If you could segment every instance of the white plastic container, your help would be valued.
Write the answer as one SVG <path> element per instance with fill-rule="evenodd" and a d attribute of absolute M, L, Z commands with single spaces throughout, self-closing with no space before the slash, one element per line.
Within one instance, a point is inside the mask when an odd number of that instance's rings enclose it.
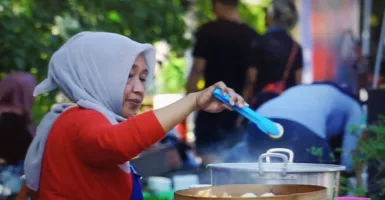
<path fill-rule="evenodd" d="M 192 175 L 178 175 L 173 177 L 174 187 L 174 189 L 175 191 L 188 189 L 192 186 L 200 184 L 199 183 L 199 177 L 196 175 L 190 174 Z"/>
<path fill-rule="evenodd" d="M 149 177 L 147 181 L 148 183 L 148 189 L 155 194 L 159 194 L 161 192 L 171 191 L 172 189 L 172 183 L 171 179 L 163 177 Z"/>

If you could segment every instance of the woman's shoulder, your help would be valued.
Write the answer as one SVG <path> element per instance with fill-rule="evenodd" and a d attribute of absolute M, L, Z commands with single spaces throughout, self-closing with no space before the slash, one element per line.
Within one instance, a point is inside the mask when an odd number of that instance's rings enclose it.
<path fill-rule="evenodd" d="M 83 124 L 88 121 L 91 121 L 97 123 L 103 123 L 107 122 L 108 124 L 108 119 L 101 113 L 95 110 L 83 108 L 78 106 L 74 106 L 76 107 L 69 108 L 68 110 L 61 114 L 57 121 L 57 123 L 61 124 L 63 123 L 68 125 L 68 123 L 73 124 Z"/>
<path fill-rule="evenodd" d="M 110 122 L 102 114 L 97 111 L 89 109 L 82 108 L 77 106 L 70 108 L 61 114 L 53 123 L 50 132 L 51 141 L 59 140 L 60 141 L 66 138 L 70 135 L 75 134 L 75 135 L 79 133 L 79 131 L 87 129 L 96 127 L 97 126 L 110 125 Z"/>

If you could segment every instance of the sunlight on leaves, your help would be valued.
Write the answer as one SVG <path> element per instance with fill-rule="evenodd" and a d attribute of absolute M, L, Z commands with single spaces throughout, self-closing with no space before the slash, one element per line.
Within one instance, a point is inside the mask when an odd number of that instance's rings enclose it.
<path fill-rule="evenodd" d="M 35 75 L 39 72 L 38 71 L 37 68 L 34 67 L 30 69 L 30 72 Z"/>
<path fill-rule="evenodd" d="M 108 19 L 114 22 L 121 22 L 121 18 L 120 14 L 116 11 L 110 11 L 108 14 Z"/>

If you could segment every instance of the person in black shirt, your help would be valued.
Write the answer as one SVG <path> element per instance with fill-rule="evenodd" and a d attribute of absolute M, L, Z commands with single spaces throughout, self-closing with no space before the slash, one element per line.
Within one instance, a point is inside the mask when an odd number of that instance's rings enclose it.
<path fill-rule="evenodd" d="M 291 0 L 274 0 L 271 6 L 268 8 L 267 15 L 268 32 L 263 36 L 256 40 L 253 46 L 254 51 L 253 56 L 254 60 L 253 63 L 256 63 L 257 67 L 253 74 L 257 74 L 256 83 L 255 85 L 253 99 L 245 99 L 253 103 L 252 107 L 256 108 L 264 102 L 278 95 L 273 92 L 266 90 L 267 86 L 280 82 L 284 82 L 284 90 L 300 83 L 301 83 L 302 76 L 303 60 L 302 49 L 298 43 L 291 37 L 288 31 L 294 27 L 298 19 L 298 15 L 295 6 Z M 287 71 L 287 77 L 285 80 L 284 75 L 286 69 Z"/>
<path fill-rule="evenodd" d="M 252 40 L 256 38 L 257 32 L 241 21 L 237 9 L 239 0 L 212 0 L 213 10 L 217 19 L 201 26 L 196 34 L 196 41 L 193 52 L 194 62 L 187 83 L 187 92 L 193 92 L 197 90 L 197 82 L 202 78 L 204 78 L 206 86 L 221 81 L 238 93 L 242 93 L 248 91 L 247 86 L 252 87 L 254 77 L 246 78 L 247 69 L 252 67 L 251 50 Z M 216 158 L 220 157 L 219 152 L 223 152 L 223 149 L 230 148 L 242 135 L 238 129 L 236 123 L 238 116 L 235 112 L 225 112 L 214 114 L 203 112 L 199 112 L 195 124 L 196 146 L 198 152 L 208 163 L 215 162 L 206 155 L 214 155 Z"/>

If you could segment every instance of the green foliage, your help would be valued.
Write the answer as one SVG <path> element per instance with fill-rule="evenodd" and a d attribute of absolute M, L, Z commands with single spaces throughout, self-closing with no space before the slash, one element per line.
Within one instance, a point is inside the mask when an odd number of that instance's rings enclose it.
<path fill-rule="evenodd" d="M 361 164 L 371 159 L 378 160 L 385 160 L 385 119 L 384 117 L 380 117 L 380 119 L 378 123 L 373 125 L 368 126 L 365 132 L 365 134 L 359 141 L 359 147 L 355 153 L 356 154 L 355 161 L 357 165 Z"/>
<path fill-rule="evenodd" d="M 362 169 L 362 166 L 370 160 L 378 161 L 379 164 L 378 169 L 380 171 L 384 171 L 385 157 L 385 116 L 380 116 L 378 121 L 376 124 L 370 125 L 365 129 L 363 135 L 359 139 L 358 148 L 354 151 L 353 156 L 354 154 L 354 160 L 355 164 L 358 169 Z M 381 195 L 385 193 L 385 182 L 384 178 L 379 180 L 376 180 L 377 184 L 373 185 L 369 185 L 369 187 L 375 186 L 383 189 Z M 366 191 L 361 185 L 353 191 L 357 196 L 365 196 Z M 354 130 L 358 129 L 355 126 Z"/>
<path fill-rule="evenodd" d="M 177 57 L 175 53 L 171 53 L 169 60 L 163 67 L 160 75 L 158 78 L 159 87 L 157 89 L 158 93 L 162 94 L 163 93 L 184 93 L 185 91 L 185 87 L 184 87 L 186 83 L 185 75 L 186 71 L 186 60 L 182 57 Z"/>
<path fill-rule="evenodd" d="M 312 155 L 319 158 L 317 159 L 321 162 L 323 155 L 324 151 L 323 153 L 323 148 L 321 147 L 317 147 L 313 146 L 310 148 L 305 150 L 308 152 Z"/>
<path fill-rule="evenodd" d="M 28 71 L 36 75 L 39 81 L 43 80 L 46 76 L 50 57 L 63 43 L 67 39 L 76 33 L 84 30 L 113 32 L 126 35 L 137 41 L 151 43 L 161 40 L 165 40 L 172 46 L 172 50 L 180 56 L 191 43 L 182 37 L 185 31 L 184 14 L 188 8 L 185 0 L 142 0 L 138 1 L 126 0 L 66 0 L 62 1 L 50 0 L 0 0 L 0 77 L 12 71 Z M 35 118 L 39 121 L 54 102 L 54 94 L 37 98 L 33 109 Z"/>
<path fill-rule="evenodd" d="M 122 34 L 140 42 L 152 43 L 163 40 L 170 44 L 173 53 L 169 62 L 162 73 L 162 78 L 167 85 L 160 87 L 160 93 L 184 92 L 184 69 L 185 61 L 182 61 L 183 52 L 190 46 L 192 41 L 186 40 L 183 36 L 185 32 L 185 14 L 190 4 L 189 0 L 81 0 L 0 0 L 0 78 L 12 71 L 25 71 L 33 73 L 40 82 L 46 77 L 50 57 L 68 38 L 80 31 L 106 31 Z M 265 28 L 263 6 L 252 6 L 241 5 L 240 12 L 245 21 L 261 33 Z M 55 101 L 55 93 L 37 98 L 33 109 L 35 118 L 38 122 Z M 196 6 L 199 24 L 213 18 L 210 1 L 206 0 L 197 0 Z M 268 3 L 271 0 L 263 0 Z"/>
<path fill-rule="evenodd" d="M 318 161 L 319 163 L 323 163 L 325 161 L 323 160 L 324 154 L 324 149 L 321 147 L 317 147 L 313 146 L 305 150 L 308 152 L 312 155 L 316 157 L 318 157 Z M 328 155 L 332 162 L 335 162 L 336 160 L 335 156 L 333 152 L 329 152 L 331 153 Z M 337 149 L 336 151 L 338 151 Z"/>
<path fill-rule="evenodd" d="M 349 181 L 349 179 L 345 177 L 341 176 L 340 178 L 340 182 L 339 193 L 341 196 L 348 194 L 350 192 L 352 192 L 354 197 L 365 197 L 367 192 L 364 187 L 359 187 L 352 189 L 354 188 L 349 187 L 348 183 Z"/>
<path fill-rule="evenodd" d="M 34 121 L 37 125 L 44 116 L 50 109 L 51 107 L 55 102 L 55 93 L 51 93 L 49 94 L 44 94 L 36 97 L 35 100 L 36 103 L 34 105 L 32 109 L 32 112 L 34 116 Z"/>
<path fill-rule="evenodd" d="M 176 52 L 180 53 L 191 44 L 182 37 L 185 31 L 184 14 L 187 8 L 178 0 L 163 1 L 145 0 L 138 1 L 122 0 L 97 1 L 81 0 L 56 1 L 38 0 L 0 0 L 0 23 L 1 33 L 0 48 L 1 56 L 0 60 L 1 72 L 7 72 L 15 70 L 31 71 L 35 73 L 40 80 L 45 76 L 48 61 L 53 52 L 67 39 L 75 33 L 83 30 L 106 31 L 118 33 L 126 35 L 140 42 L 145 42 L 152 43 L 164 39 L 171 45 Z"/>
<path fill-rule="evenodd" d="M 271 2 L 271 0 L 262 0 L 260 5 L 250 5 L 242 3 L 241 4 L 239 8 L 240 15 L 243 20 L 249 25 L 255 29 L 256 29 L 258 33 L 263 34 L 265 33 L 267 29 L 266 24 L 266 12 L 265 10 L 267 7 Z M 205 0 L 196 0 L 196 6 L 198 11 L 197 14 L 198 24 L 200 25 L 208 21 L 209 20 L 213 20 L 215 17 L 212 11 L 211 1 Z"/>

